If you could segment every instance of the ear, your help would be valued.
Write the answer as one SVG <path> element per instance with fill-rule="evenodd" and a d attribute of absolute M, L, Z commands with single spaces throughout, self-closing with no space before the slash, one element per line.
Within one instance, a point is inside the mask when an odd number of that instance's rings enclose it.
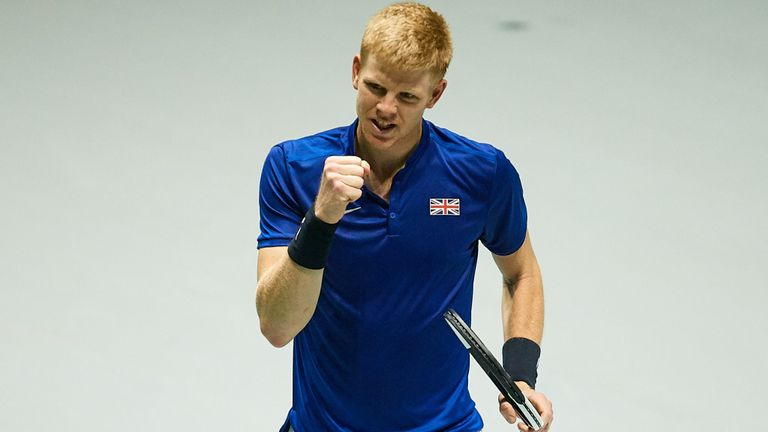
<path fill-rule="evenodd" d="M 445 79 L 441 79 L 435 87 L 432 93 L 431 97 L 426 106 L 426 108 L 431 108 L 435 105 L 442 95 L 445 90 L 447 86 L 447 82 Z"/>
<path fill-rule="evenodd" d="M 359 54 L 353 58 L 352 67 L 352 85 L 355 90 L 358 90 L 358 84 L 361 67 L 361 59 Z"/>

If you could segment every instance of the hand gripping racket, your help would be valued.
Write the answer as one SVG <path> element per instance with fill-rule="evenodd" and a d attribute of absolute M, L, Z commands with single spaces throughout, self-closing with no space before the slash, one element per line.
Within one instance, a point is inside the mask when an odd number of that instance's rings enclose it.
<path fill-rule="evenodd" d="M 542 421 L 537 411 L 515 383 L 511 377 L 503 368 L 474 332 L 453 309 L 449 309 L 443 316 L 446 321 L 462 343 L 469 351 L 472 356 L 486 373 L 505 398 L 513 407 L 525 424 L 534 430 L 539 430 L 542 426 Z"/>

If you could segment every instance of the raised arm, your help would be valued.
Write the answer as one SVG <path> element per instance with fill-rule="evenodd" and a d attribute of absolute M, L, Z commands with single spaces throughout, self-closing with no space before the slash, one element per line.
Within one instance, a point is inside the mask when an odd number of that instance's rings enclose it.
<path fill-rule="evenodd" d="M 287 247 L 269 247 L 259 249 L 257 271 L 256 304 L 262 334 L 276 347 L 285 346 L 305 327 L 313 315 L 319 298 L 326 256 L 334 230 L 333 226 L 343 217 L 347 204 L 360 198 L 365 175 L 371 170 L 368 163 L 355 156 L 333 156 L 326 159 L 317 197 L 303 221 L 293 242 Z"/>

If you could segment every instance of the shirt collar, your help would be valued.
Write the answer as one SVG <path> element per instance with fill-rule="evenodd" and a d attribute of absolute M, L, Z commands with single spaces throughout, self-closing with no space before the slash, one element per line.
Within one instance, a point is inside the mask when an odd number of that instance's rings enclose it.
<path fill-rule="evenodd" d="M 429 146 L 431 142 L 431 123 L 422 118 L 422 131 L 420 141 L 416 148 L 409 157 L 403 170 L 407 169 L 415 163 L 423 154 Z M 348 129 L 344 144 L 344 155 L 355 155 L 355 150 L 356 130 L 360 119 L 355 119 Z"/>

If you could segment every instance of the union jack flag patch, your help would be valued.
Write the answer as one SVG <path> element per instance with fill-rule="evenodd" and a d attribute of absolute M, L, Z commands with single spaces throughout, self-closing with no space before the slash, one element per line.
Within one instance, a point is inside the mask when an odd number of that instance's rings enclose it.
<path fill-rule="evenodd" d="M 429 203 L 430 216 L 460 216 L 460 199 L 456 198 L 430 198 Z"/>

